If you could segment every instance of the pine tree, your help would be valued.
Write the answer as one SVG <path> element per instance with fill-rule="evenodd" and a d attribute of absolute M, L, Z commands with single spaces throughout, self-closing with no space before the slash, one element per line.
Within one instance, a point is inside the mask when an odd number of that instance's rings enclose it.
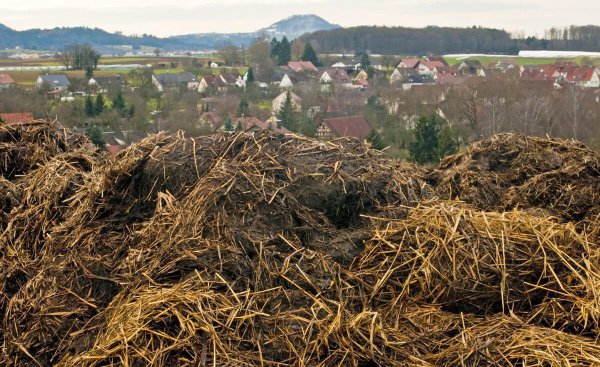
<path fill-rule="evenodd" d="M 315 51 L 310 42 L 309 42 L 307 43 L 306 43 L 302 57 L 302 61 L 308 61 L 312 62 L 313 65 L 318 66 L 319 66 L 323 65 L 319 62 L 318 57 Z"/>
<path fill-rule="evenodd" d="M 244 98 L 242 98 L 239 103 L 237 114 L 237 117 L 249 116 L 249 105 L 248 101 Z"/>
<path fill-rule="evenodd" d="M 91 95 L 89 95 L 86 97 L 85 104 L 85 113 L 87 117 L 93 117 L 97 115 L 93 99 L 92 99 Z"/>
<path fill-rule="evenodd" d="M 297 121 L 296 112 L 290 90 L 286 93 L 286 97 L 277 115 L 278 119 L 281 121 L 281 125 L 289 130 L 293 132 L 297 132 Z"/>
<path fill-rule="evenodd" d="M 227 119 L 224 126 L 225 131 L 229 132 L 233 132 L 235 130 L 233 126 L 233 124 L 230 118 L 227 118 Z"/>
<path fill-rule="evenodd" d="M 369 56 L 367 52 L 363 52 L 361 55 L 360 63 L 362 68 L 367 69 L 371 66 L 371 62 Z"/>
<path fill-rule="evenodd" d="M 448 155 L 454 154 L 458 152 L 458 144 L 456 138 L 452 132 L 450 126 L 446 121 L 442 126 L 440 131 L 438 145 L 437 154 L 439 161 L 443 158 Z"/>
<path fill-rule="evenodd" d="M 374 129 L 367 135 L 366 139 L 371 145 L 373 149 L 379 150 L 383 150 L 386 146 L 383 140 L 383 137 Z"/>
<path fill-rule="evenodd" d="M 94 70 L 92 66 L 88 66 L 87 68 L 86 66 L 86 77 L 88 80 L 92 78 L 94 74 Z"/>
<path fill-rule="evenodd" d="M 414 134 L 414 141 L 409 148 L 409 152 L 411 159 L 420 164 L 435 163 L 439 161 L 438 150 L 439 142 L 440 124 L 439 124 L 437 115 L 433 115 L 429 116 L 424 116 L 420 117 L 413 132 Z"/>
<path fill-rule="evenodd" d="M 85 135 L 89 138 L 91 142 L 99 148 L 104 148 L 106 144 L 104 140 L 103 135 L 101 131 L 98 127 L 94 126 L 88 126 L 90 127 L 86 128 Z"/>
<path fill-rule="evenodd" d="M 95 112 L 95 116 L 97 116 L 103 113 L 105 109 L 105 103 L 104 99 L 102 95 L 98 94 L 96 97 L 94 108 Z"/>
<path fill-rule="evenodd" d="M 288 39 L 284 36 L 282 40 L 279 44 L 277 48 L 277 57 L 278 65 L 286 65 L 290 62 L 291 58 L 291 45 Z"/>
<path fill-rule="evenodd" d="M 243 131 L 243 127 L 241 122 L 239 120 L 236 128 L 236 131 L 240 132 Z"/>
<path fill-rule="evenodd" d="M 126 109 L 126 104 L 121 90 L 120 89 L 112 100 L 112 106 L 113 110 L 117 111 L 122 117 Z"/>
<path fill-rule="evenodd" d="M 280 44 L 278 40 L 274 37 L 271 41 L 270 45 L 271 47 L 271 58 L 272 58 L 277 61 L 279 53 L 279 48 Z"/>
<path fill-rule="evenodd" d="M 246 81 L 248 83 L 253 83 L 255 81 L 255 77 L 253 69 L 250 67 L 247 72 Z"/>

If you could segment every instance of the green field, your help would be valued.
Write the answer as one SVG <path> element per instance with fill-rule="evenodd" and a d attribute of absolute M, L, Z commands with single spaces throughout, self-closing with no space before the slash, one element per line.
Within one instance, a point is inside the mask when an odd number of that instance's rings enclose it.
<path fill-rule="evenodd" d="M 468 60 L 475 60 L 480 61 L 483 66 L 488 65 L 500 61 L 511 61 L 523 66 L 531 65 L 550 64 L 557 62 L 563 62 L 574 61 L 581 64 L 585 61 L 593 62 L 595 65 L 600 66 L 600 58 L 587 59 L 583 57 L 569 58 L 532 58 L 513 56 L 498 57 L 490 56 L 475 56 L 471 57 L 463 58 L 449 57 L 445 57 L 446 60 L 451 66 L 459 64 L 463 61 Z"/>

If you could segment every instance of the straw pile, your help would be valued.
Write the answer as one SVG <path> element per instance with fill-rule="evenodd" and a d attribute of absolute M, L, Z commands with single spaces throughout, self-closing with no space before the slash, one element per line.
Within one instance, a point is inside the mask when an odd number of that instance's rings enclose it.
<path fill-rule="evenodd" d="M 585 219 L 589 212 L 600 206 L 600 154 L 577 142 L 555 139 L 545 139 L 513 134 L 500 134 L 490 139 L 474 144 L 467 152 L 448 157 L 441 162 L 435 171 L 430 174 L 429 180 L 437 189 L 437 193 L 443 198 L 463 200 L 483 210 L 503 211 L 518 208 L 556 217 L 563 221 L 580 221 Z"/>
<path fill-rule="evenodd" d="M 488 212 L 461 202 L 439 200 L 434 194 L 443 192 L 449 163 L 433 172 L 415 165 L 392 161 L 352 139 L 321 143 L 306 138 L 265 133 L 219 135 L 190 139 L 180 135 L 156 134 L 112 157 L 86 147 L 85 139 L 65 133 L 69 142 L 56 149 L 57 127 L 36 125 L 25 129 L 45 129 L 36 154 L 31 157 L 13 153 L 31 141 L 14 140 L 3 147 L 9 159 L 0 181 L 7 194 L 0 197 L 4 219 L 0 241 L 0 312 L 2 316 L 0 364 L 14 366 L 567 366 L 600 365 L 598 338 L 600 267 L 591 209 L 579 223 L 516 211 Z M 533 167 L 531 178 L 549 170 Z M 536 154 L 553 144 L 541 142 Z M 519 188 L 528 180 L 509 183 Z M 43 155 L 44 144 L 49 144 L 48 154 Z"/>

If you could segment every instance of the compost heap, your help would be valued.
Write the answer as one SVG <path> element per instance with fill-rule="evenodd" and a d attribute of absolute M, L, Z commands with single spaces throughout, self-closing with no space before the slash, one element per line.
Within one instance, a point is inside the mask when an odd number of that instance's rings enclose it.
<path fill-rule="evenodd" d="M 114 156 L 96 150 L 83 138 L 49 123 L 0 128 L 0 312 L 2 316 L 0 365 L 13 366 L 598 366 L 600 362 L 599 324 L 600 320 L 600 253 L 598 244 L 599 156 L 579 143 L 504 135 L 477 144 L 431 168 L 396 162 L 350 138 L 327 142 L 263 132 L 252 134 L 224 134 L 190 139 L 180 135 L 156 134 Z"/>

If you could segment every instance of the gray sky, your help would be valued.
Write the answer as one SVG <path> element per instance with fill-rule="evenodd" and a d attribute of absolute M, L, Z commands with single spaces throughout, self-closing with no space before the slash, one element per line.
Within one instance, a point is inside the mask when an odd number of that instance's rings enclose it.
<path fill-rule="evenodd" d="M 121 31 L 127 34 L 151 33 L 160 36 L 193 33 L 216 32 L 242 32 L 253 31 L 273 23 L 290 15 L 314 13 L 333 23 L 347 27 L 357 25 L 418 26 L 434 25 L 449 26 L 464 26 L 481 25 L 513 31 L 524 31 L 528 34 L 543 35 L 543 30 L 553 26 L 600 24 L 600 0 L 373 0 L 369 1 L 347 0 L 182 0 L 172 1 L 175 5 L 165 5 L 166 1 L 155 2 L 145 0 L 0 0 L 0 23 L 19 30 L 34 28 L 50 28 L 58 26 L 85 26 L 102 28 L 112 32 Z"/>

